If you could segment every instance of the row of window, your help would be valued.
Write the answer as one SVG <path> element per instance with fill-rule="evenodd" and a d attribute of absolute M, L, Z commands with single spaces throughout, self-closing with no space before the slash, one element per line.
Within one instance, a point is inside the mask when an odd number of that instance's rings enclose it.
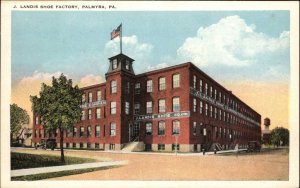
<path fill-rule="evenodd" d="M 172 123 L 172 134 L 175 135 L 180 134 L 180 121 L 176 120 L 175 119 Z M 166 130 L 165 122 L 163 121 L 159 121 L 158 124 L 158 135 L 165 135 L 165 128 Z M 153 127 L 152 122 L 147 122 L 146 125 L 146 135 L 152 135 L 153 133 Z"/>
<path fill-rule="evenodd" d="M 98 101 L 102 100 L 102 93 L 99 89 L 97 92 L 96 90 L 96 97 L 97 95 L 96 100 Z M 93 100 L 93 94 L 94 93 L 90 92 L 88 94 L 88 101 L 86 102 L 92 102 Z M 86 94 L 83 94 L 82 97 L 82 103 L 84 104 L 86 101 Z"/>
<path fill-rule="evenodd" d="M 172 111 L 175 112 L 179 112 L 180 110 L 180 97 L 173 97 L 172 100 Z M 158 113 L 165 113 L 166 111 L 166 100 L 164 99 L 159 99 L 158 102 Z M 146 104 L 146 113 L 148 114 L 152 114 L 153 112 L 153 101 L 147 101 Z M 140 103 L 135 103 L 134 110 L 134 114 L 140 114 L 140 105 L 141 107 Z"/>
<path fill-rule="evenodd" d="M 253 124 L 243 119 L 237 117 L 225 111 L 212 106 L 213 105 L 208 105 L 208 103 L 203 104 L 204 102 L 200 100 L 200 104 L 199 102 L 200 107 L 198 110 L 198 103 L 196 98 L 193 98 L 193 112 L 197 112 L 199 109 L 199 113 L 202 114 L 204 113 L 205 116 L 208 116 L 215 119 L 220 119 L 218 120 L 222 121 L 236 125 L 245 125 L 249 127 L 254 126 Z"/>
<path fill-rule="evenodd" d="M 180 87 L 180 74 L 177 73 L 172 75 L 172 88 L 176 88 Z M 159 77 L 158 82 L 158 89 L 159 91 L 166 90 L 166 77 Z M 149 93 L 153 92 L 153 80 L 147 80 L 146 86 L 146 90 L 148 94 Z M 140 83 L 136 83 L 135 86 L 135 94 L 140 94 L 141 86 L 141 84 Z"/>
<path fill-rule="evenodd" d="M 95 114 L 95 118 L 98 119 L 102 118 L 101 117 L 101 108 L 96 108 Z M 88 109 L 88 114 L 87 118 L 90 119 L 92 119 L 92 109 Z M 85 120 L 86 117 L 85 110 L 82 110 L 82 113 L 81 120 Z"/>
<path fill-rule="evenodd" d="M 206 96 L 210 96 L 209 97 L 219 101 L 221 103 L 225 104 L 234 110 L 235 110 L 242 113 L 248 117 L 254 118 L 255 117 L 253 113 L 246 108 L 241 105 L 239 105 L 239 103 L 233 100 L 229 97 L 228 97 L 220 91 L 218 93 L 217 89 L 214 89 L 213 86 L 208 86 L 208 83 L 203 84 L 202 78 L 198 81 L 196 74 L 193 77 L 193 88 L 195 89 L 199 88 L 199 89 L 200 92 L 205 94 Z M 200 82 L 199 83 L 199 87 L 198 86 L 197 82 Z M 223 100 L 222 98 L 223 95 Z"/>

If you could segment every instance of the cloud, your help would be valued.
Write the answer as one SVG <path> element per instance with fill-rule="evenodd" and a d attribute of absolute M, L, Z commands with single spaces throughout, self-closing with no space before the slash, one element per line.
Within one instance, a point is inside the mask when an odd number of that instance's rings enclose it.
<path fill-rule="evenodd" d="M 122 43 L 123 47 L 122 48 L 125 54 L 132 57 L 139 58 L 147 56 L 152 52 L 153 46 L 150 44 L 146 43 L 142 43 L 138 41 L 138 37 L 134 35 L 130 36 L 126 36 L 122 37 Z M 109 53 L 118 54 L 120 50 L 120 39 L 119 37 L 115 39 L 108 41 L 105 45 L 105 51 Z"/>
<path fill-rule="evenodd" d="M 91 85 L 98 84 L 105 82 L 105 79 L 104 78 L 100 76 L 96 76 L 92 74 L 88 74 L 90 75 L 87 75 L 81 78 L 78 83 L 79 87 L 83 87 Z"/>
<path fill-rule="evenodd" d="M 164 68 L 170 66 L 166 63 L 161 63 L 154 66 L 150 65 L 148 65 L 147 70 L 150 71 Z"/>
<path fill-rule="evenodd" d="M 261 33 L 255 32 L 255 25 L 248 25 L 243 19 L 238 16 L 230 16 L 223 18 L 217 23 L 204 28 L 203 26 L 199 28 L 196 36 L 187 38 L 183 44 L 177 49 L 177 57 L 186 61 L 191 61 L 199 66 L 212 66 L 216 65 L 235 66 L 239 67 L 248 66 L 258 62 L 262 56 L 273 54 L 276 54 L 277 52 L 287 50 L 289 47 L 289 31 L 283 31 L 278 38 L 273 38 Z"/>

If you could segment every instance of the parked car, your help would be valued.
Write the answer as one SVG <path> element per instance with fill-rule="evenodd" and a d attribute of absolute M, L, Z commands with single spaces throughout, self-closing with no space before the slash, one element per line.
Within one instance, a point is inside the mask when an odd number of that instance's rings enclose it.
<path fill-rule="evenodd" d="M 258 151 L 259 153 L 261 149 L 261 145 L 260 142 L 256 141 L 249 141 L 248 144 L 247 152 L 253 152 Z"/>
<path fill-rule="evenodd" d="M 49 149 L 54 150 L 55 147 L 56 149 L 57 144 L 55 139 L 41 139 L 40 143 L 35 146 L 35 149 L 40 149 L 38 148 L 42 149 L 46 149 L 44 150 Z"/>

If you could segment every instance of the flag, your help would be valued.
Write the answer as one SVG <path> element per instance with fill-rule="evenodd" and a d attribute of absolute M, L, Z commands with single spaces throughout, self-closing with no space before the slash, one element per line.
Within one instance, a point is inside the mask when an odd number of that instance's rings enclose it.
<path fill-rule="evenodd" d="M 121 24 L 116 28 L 118 29 L 114 29 L 111 33 L 111 40 L 119 36 L 120 36 L 121 32 L 121 30 L 122 24 Z"/>

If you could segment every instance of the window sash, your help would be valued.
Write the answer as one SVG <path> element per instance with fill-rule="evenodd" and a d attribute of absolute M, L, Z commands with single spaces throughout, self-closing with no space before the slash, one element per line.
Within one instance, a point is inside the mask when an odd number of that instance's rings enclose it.
<path fill-rule="evenodd" d="M 161 90 L 165 90 L 166 88 L 166 86 L 165 77 L 161 77 L 160 79 L 159 77 L 159 88 L 160 92 Z"/>
<path fill-rule="evenodd" d="M 147 92 L 149 93 L 153 91 L 153 81 L 152 80 L 148 80 L 147 83 Z"/>
<path fill-rule="evenodd" d="M 180 101 L 179 97 L 175 97 L 174 99 L 173 97 L 173 112 L 179 112 L 180 110 Z"/>
<path fill-rule="evenodd" d="M 111 93 L 116 93 L 117 91 L 117 83 L 114 79 L 112 82 L 111 80 Z"/>
<path fill-rule="evenodd" d="M 146 104 L 146 113 L 149 113 L 147 114 L 152 113 L 152 101 L 148 101 Z"/>
<path fill-rule="evenodd" d="M 173 88 L 181 87 L 180 86 L 180 74 L 177 74 L 173 75 Z"/>
<path fill-rule="evenodd" d="M 158 135 L 165 135 L 165 122 L 159 122 L 158 130 L 159 128 L 158 132 Z"/>
<path fill-rule="evenodd" d="M 111 113 L 112 114 L 116 114 L 116 102 L 111 102 L 111 111 L 110 109 Z"/>
<path fill-rule="evenodd" d="M 166 111 L 165 106 L 165 99 L 160 99 L 159 102 L 159 113 L 164 113 Z"/>

